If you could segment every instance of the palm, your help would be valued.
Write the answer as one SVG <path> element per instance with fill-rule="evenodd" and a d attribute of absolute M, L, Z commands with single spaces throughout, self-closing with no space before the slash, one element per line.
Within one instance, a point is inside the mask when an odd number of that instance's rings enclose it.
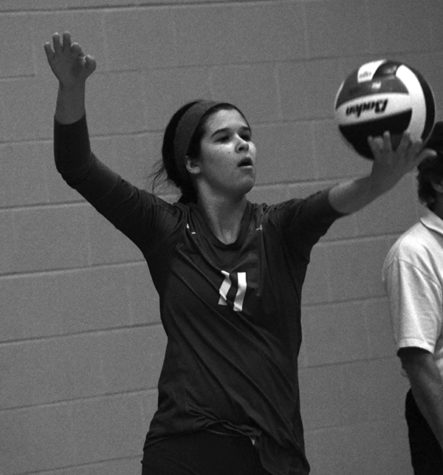
<path fill-rule="evenodd" d="M 96 65 L 95 61 L 92 57 L 84 55 L 80 45 L 71 42 L 71 38 L 69 33 L 64 33 L 62 40 L 57 33 L 53 35 L 53 46 L 51 47 L 50 43 L 45 43 L 45 50 L 50 67 L 54 74 L 62 85 L 66 87 L 72 87 L 85 82 L 87 78 L 94 72 Z"/>

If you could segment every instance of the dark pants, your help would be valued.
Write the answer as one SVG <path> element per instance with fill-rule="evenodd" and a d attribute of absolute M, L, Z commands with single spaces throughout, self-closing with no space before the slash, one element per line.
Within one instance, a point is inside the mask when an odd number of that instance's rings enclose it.
<path fill-rule="evenodd" d="M 171 437 L 155 443 L 145 448 L 142 464 L 142 475 L 270 475 L 261 466 L 257 450 L 248 437 L 233 435 L 217 434 L 205 431 Z"/>
<path fill-rule="evenodd" d="M 439 475 L 443 474 L 443 452 L 437 440 L 425 419 L 422 415 L 413 397 L 410 389 L 406 397 L 406 420 L 408 425 L 409 435 L 409 440 L 412 464 L 415 475 Z"/>

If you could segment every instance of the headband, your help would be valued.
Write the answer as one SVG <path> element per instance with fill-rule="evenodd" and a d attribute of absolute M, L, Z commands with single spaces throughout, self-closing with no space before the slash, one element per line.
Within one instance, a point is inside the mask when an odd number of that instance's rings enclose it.
<path fill-rule="evenodd" d="M 207 100 L 200 100 L 188 108 L 179 121 L 176 128 L 174 139 L 174 158 L 179 172 L 182 177 L 186 175 L 185 158 L 189 148 L 190 143 L 203 115 L 215 106 L 223 103 Z"/>

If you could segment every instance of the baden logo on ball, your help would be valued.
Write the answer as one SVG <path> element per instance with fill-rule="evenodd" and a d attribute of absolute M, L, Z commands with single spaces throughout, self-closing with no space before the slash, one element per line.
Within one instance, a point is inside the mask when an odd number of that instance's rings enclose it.
<path fill-rule="evenodd" d="M 432 89 L 421 74 L 416 70 L 401 62 L 391 60 L 381 59 L 363 64 L 349 75 L 340 86 L 335 99 L 335 118 L 342 136 L 348 145 L 352 146 L 362 157 L 373 159 L 367 140 L 367 136 L 380 136 L 386 131 L 390 132 L 394 149 L 398 144 L 404 131 L 408 131 L 413 139 L 422 139 L 424 143 L 431 134 L 435 118 L 435 104 Z"/>

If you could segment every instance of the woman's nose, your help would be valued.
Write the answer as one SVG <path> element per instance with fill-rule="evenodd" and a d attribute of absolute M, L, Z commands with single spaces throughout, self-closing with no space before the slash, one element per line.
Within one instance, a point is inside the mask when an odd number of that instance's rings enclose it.
<path fill-rule="evenodd" d="M 249 142 L 241 137 L 239 136 L 237 140 L 237 149 L 240 151 L 248 150 L 249 148 Z"/>

